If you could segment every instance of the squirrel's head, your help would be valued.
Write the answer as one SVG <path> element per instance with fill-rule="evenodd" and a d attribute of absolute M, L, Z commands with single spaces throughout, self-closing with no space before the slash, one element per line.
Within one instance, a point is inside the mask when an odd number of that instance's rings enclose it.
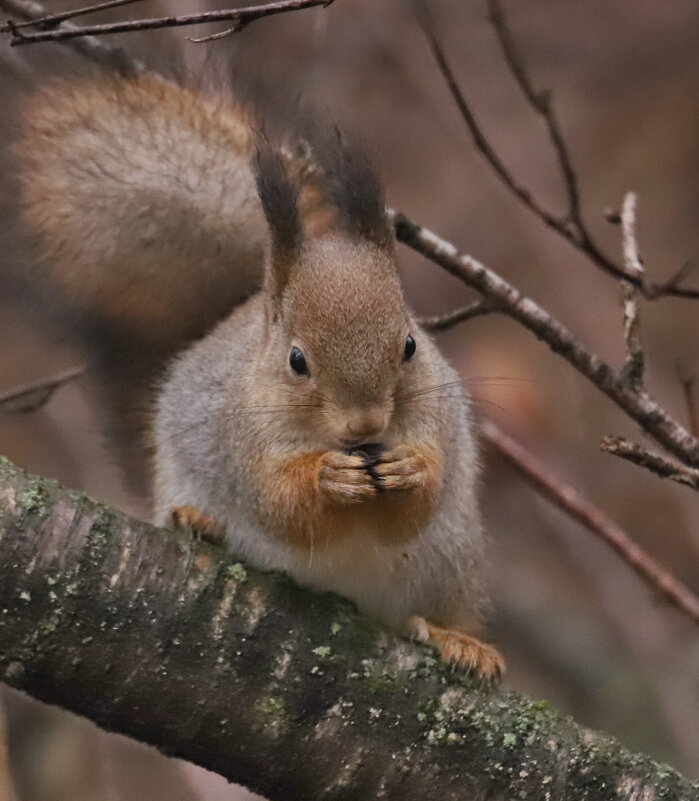
<path fill-rule="evenodd" d="M 271 244 L 265 277 L 271 323 L 268 353 L 274 378 L 288 396 L 289 405 L 298 404 L 308 425 L 336 447 L 346 448 L 380 439 L 394 416 L 396 391 L 415 379 L 414 371 L 419 360 L 412 318 L 404 300 L 396 269 L 394 236 L 387 219 L 382 188 L 365 156 L 346 147 L 340 138 L 313 155 L 320 163 L 317 191 L 329 212 L 321 231 L 314 231 L 303 217 L 299 183 L 290 173 L 288 160 L 266 145 L 257 152 L 257 180 L 260 197 L 271 231 Z"/>

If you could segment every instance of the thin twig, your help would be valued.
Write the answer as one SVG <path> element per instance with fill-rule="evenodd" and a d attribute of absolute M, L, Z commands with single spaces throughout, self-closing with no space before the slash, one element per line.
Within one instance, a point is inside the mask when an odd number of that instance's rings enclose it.
<path fill-rule="evenodd" d="M 577 174 L 573 167 L 571 157 L 556 114 L 552 106 L 550 93 L 546 91 L 538 91 L 534 88 L 527 70 L 519 54 L 505 15 L 498 0 L 488 0 L 489 15 L 506 61 L 523 94 L 537 114 L 543 119 L 559 163 L 561 174 L 563 178 L 569 203 L 568 219 L 580 232 L 585 229 L 581 213 Z"/>
<path fill-rule="evenodd" d="M 108 0 L 97 4 L 63 12 L 52 15 L 48 15 L 19 23 L 15 23 L 12 27 L 8 22 L 0 26 L 0 33 L 12 32 L 14 30 L 29 27 L 46 29 L 55 27 L 59 24 L 70 19 L 108 9 L 119 7 L 143 1 L 141 0 Z"/>
<path fill-rule="evenodd" d="M 638 390 L 642 387 L 645 359 L 640 337 L 640 325 L 637 288 L 630 281 L 625 280 L 621 281 L 623 315 L 623 330 L 626 353 L 626 359 L 622 373 L 632 389 Z M 631 191 L 624 196 L 620 216 L 623 257 L 627 274 L 637 276 L 639 281 L 643 282 L 644 268 L 639 252 L 636 233 L 636 213 L 637 195 Z"/>
<path fill-rule="evenodd" d="M 546 209 L 530 190 L 518 182 L 489 142 L 474 113 L 456 77 L 444 50 L 433 28 L 428 15 L 421 13 L 419 21 L 436 63 L 477 149 L 504 185 L 534 214 L 544 223 L 586 256 L 597 266 L 615 278 L 627 280 L 635 286 L 650 300 L 670 295 L 695 299 L 699 298 L 699 288 L 681 288 L 677 282 L 652 283 L 637 275 L 629 275 L 624 268 L 605 255 L 597 246 L 582 220 L 577 180 L 564 138 L 547 94 L 535 91 L 525 66 L 517 51 L 502 8 L 490 0 L 491 6 L 491 18 L 508 65 L 523 93 L 537 114 L 543 115 L 555 150 L 568 196 L 569 209 L 566 215 L 560 216 Z"/>
<path fill-rule="evenodd" d="M 640 425 L 645 432 L 681 460 L 690 466 L 699 467 L 699 441 L 675 420 L 645 390 L 635 391 L 630 388 L 622 375 L 589 350 L 559 321 L 492 270 L 470 256 L 459 252 L 453 244 L 441 238 L 428 229 L 416 224 L 399 212 L 391 212 L 398 239 L 471 287 L 496 306 L 499 312 L 506 314 L 532 332 L 588 379 Z"/>
<path fill-rule="evenodd" d="M 625 269 L 628 275 L 643 276 L 644 268 L 640 255 L 636 231 L 636 217 L 637 195 L 633 192 L 627 192 L 623 200 L 620 215 L 620 221 L 622 233 L 622 245 Z"/>
<path fill-rule="evenodd" d="M 513 438 L 501 431 L 492 421 L 483 420 L 481 430 L 484 437 L 519 473 L 539 493 L 614 549 L 629 566 L 656 592 L 699 625 L 699 597 L 674 576 L 662 567 L 619 526 L 608 518 L 605 513 L 585 498 L 571 485 L 559 479 Z"/>
<path fill-rule="evenodd" d="M 108 69 L 114 69 L 124 77 L 140 73 L 145 70 L 145 65 L 139 60 L 134 58 L 122 48 L 92 36 L 83 36 L 70 40 L 66 40 L 66 44 L 82 56 L 99 65 Z M 32 21 L 47 17 L 45 6 L 35 0 L 0 0 L 0 8 L 22 20 Z M 76 30 L 75 26 L 68 22 L 60 24 L 60 30 Z M 12 23 L 16 30 L 18 23 Z"/>
<path fill-rule="evenodd" d="M 69 369 L 47 380 L 43 380 L 11 389 L 0 394 L 0 411 L 15 413 L 30 413 L 36 411 L 48 402 L 56 390 L 68 383 L 79 378 L 85 374 L 87 368 L 81 365 Z"/>
<path fill-rule="evenodd" d="M 647 450 L 635 443 L 621 437 L 609 435 L 602 440 L 600 447 L 602 451 L 618 456 L 647 469 L 659 476 L 676 482 L 699 491 L 699 470 L 687 467 L 676 461 Z"/>
<path fill-rule="evenodd" d="M 187 36 L 186 39 L 194 44 L 205 43 L 222 39 L 234 34 L 242 31 L 246 23 L 238 22 L 231 26 L 221 31 L 220 31 L 201 37 L 193 37 Z"/>
<path fill-rule="evenodd" d="M 419 321 L 420 326 L 424 329 L 431 332 L 437 332 L 446 330 L 462 322 L 497 311 L 494 305 L 490 302 L 482 300 L 471 303 L 465 307 L 450 312 L 443 315 L 438 315 L 421 318 Z"/>
<path fill-rule="evenodd" d="M 423 24 L 422 29 L 441 73 L 456 105 L 472 137 L 475 146 L 508 189 L 520 199 L 522 203 L 526 206 L 550 227 L 560 232 L 563 227 L 565 237 L 570 238 L 571 234 L 562 224 L 561 220 L 543 207 L 527 188 L 519 184 L 492 147 L 479 124 L 457 81 L 444 51 L 433 30 Z"/>
<path fill-rule="evenodd" d="M 146 19 L 129 20 L 86 26 L 63 26 L 55 30 L 24 34 L 14 29 L 10 44 L 14 46 L 50 41 L 62 41 L 79 37 L 124 33 L 145 30 L 197 25 L 215 22 L 234 22 L 246 26 L 259 19 L 269 16 L 287 12 L 321 6 L 326 8 L 335 0 L 279 0 L 267 4 L 235 9 L 224 9 Z"/>

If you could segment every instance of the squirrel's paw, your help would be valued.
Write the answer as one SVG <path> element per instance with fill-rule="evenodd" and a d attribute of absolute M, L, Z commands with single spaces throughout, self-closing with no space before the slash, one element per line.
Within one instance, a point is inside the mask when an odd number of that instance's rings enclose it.
<path fill-rule="evenodd" d="M 344 503 L 357 503 L 373 497 L 377 494 L 373 479 L 365 468 L 365 459 L 361 456 L 332 451 L 328 451 L 322 457 L 319 478 L 319 488 L 326 497 L 334 501 Z"/>
<path fill-rule="evenodd" d="M 488 681 L 497 682 L 505 672 L 505 664 L 503 658 L 493 646 L 483 642 L 474 637 L 458 631 L 439 627 L 429 624 L 423 617 L 415 616 L 410 618 L 408 625 L 412 638 L 421 642 L 429 642 L 437 648 L 443 661 L 457 669 L 472 673 Z"/>
<path fill-rule="evenodd" d="M 175 507 L 170 511 L 173 527 L 187 529 L 197 538 L 215 545 L 220 545 L 223 541 L 225 533 L 224 528 L 213 518 L 205 514 L 195 507 L 186 505 L 184 506 Z"/>
<path fill-rule="evenodd" d="M 416 450 L 407 446 L 400 446 L 392 450 L 382 453 L 378 462 L 371 468 L 371 472 L 375 475 L 380 488 L 388 490 L 413 490 L 424 486 L 428 480 L 428 466 L 424 457 Z"/>

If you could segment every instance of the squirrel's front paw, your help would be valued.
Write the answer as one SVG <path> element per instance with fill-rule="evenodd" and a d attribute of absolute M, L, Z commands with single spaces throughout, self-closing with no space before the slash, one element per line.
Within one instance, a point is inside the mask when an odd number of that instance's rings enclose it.
<path fill-rule="evenodd" d="M 366 460 L 361 456 L 330 451 L 322 455 L 319 477 L 319 487 L 322 493 L 330 500 L 343 503 L 356 503 L 374 497 L 377 493 L 372 477 L 365 468 Z"/>
<path fill-rule="evenodd" d="M 400 446 L 392 450 L 382 453 L 377 463 L 371 467 L 371 472 L 375 475 L 379 489 L 392 490 L 412 490 L 422 487 L 427 483 L 429 470 L 426 459 L 416 450 L 407 446 Z"/>

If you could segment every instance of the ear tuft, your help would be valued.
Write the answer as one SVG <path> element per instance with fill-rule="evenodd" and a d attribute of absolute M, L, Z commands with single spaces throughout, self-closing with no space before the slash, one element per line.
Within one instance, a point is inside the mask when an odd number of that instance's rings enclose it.
<path fill-rule="evenodd" d="M 382 248 L 391 248 L 393 244 L 393 234 L 387 218 L 383 186 L 375 168 L 366 152 L 346 138 L 337 128 L 333 127 L 312 142 L 313 154 L 322 168 L 325 192 L 328 200 L 337 211 L 339 223 L 349 234 L 371 242 Z"/>
<path fill-rule="evenodd" d="M 275 292 L 280 294 L 287 281 L 290 268 L 298 256 L 302 241 L 302 228 L 298 208 L 298 186 L 289 173 L 282 155 L 270 143 L 266 138 L 261 135 L 258 140 L 255 161 L 255 172 L 258 194 L 270 229 L 272 245 L 272 269 L 275 282 Z"/>

